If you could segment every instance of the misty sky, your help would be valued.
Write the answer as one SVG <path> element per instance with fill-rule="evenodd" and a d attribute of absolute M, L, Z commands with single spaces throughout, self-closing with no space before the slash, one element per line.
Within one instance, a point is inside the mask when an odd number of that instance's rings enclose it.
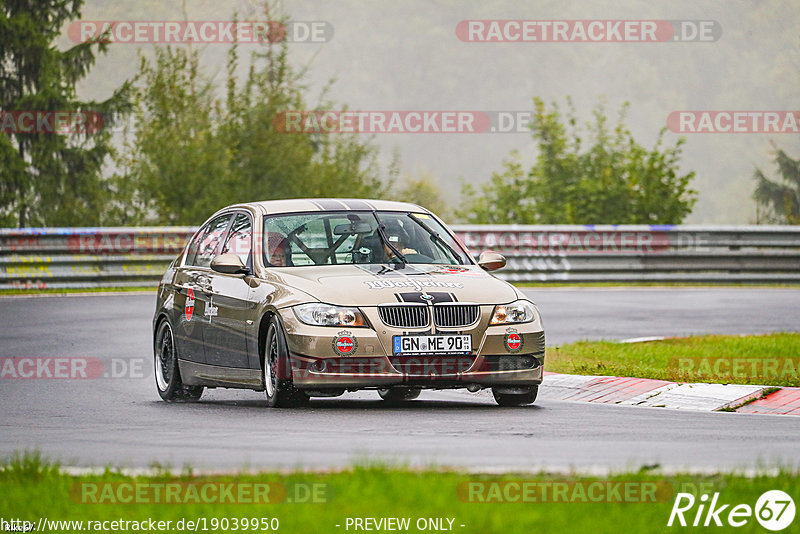
<path fill-rule="evenodd" d="M 589 119 L 591 108 L 604 98 L 609 115 L 615 116 L 622 101 L 631 102 L 627 123 L 637 140 L 649 149 L 673 110 L 720 110 L 773 111 L 800 110 L 800 2 L 788 0 L 759 2 L 726 0 L 661 2 L 622 0 L 611 6 L 589 1 L 363 1 L 341 0 L 324 2 L 284 1 L 282 9 L 293 21 L 322 21 L 333 29 L 333 37 L 324 43 L 290 43 L 291 60 L 297 67 L 308 66 L 309 94 L 313 105 L 330 79 L 335 80 L 326 97 L 357 110 L 530 110 L 534 95 L 563 105 L 568 94 L 574 99 L 581 119 Z M 698 172 L 694 185 L 701 195 L 688 223 L 748 224 L 755 220 L 752 173 L 757 165 L 773 174 L 770 140 L 800 158 L 800 134 L 687 134 L 681 170 Z M 459 178 L 478 184 L 489 179 L 512 149 L 520 150 L 526 163 L 535 157 L 529 133 L 482 133 L 478 134 L 374 134 L 386 162 L 398 153 L 403 174 L 431 173 L 453 206 L 458 202 Z M 711 21 L 716 34 L 712 42 L 513 42 L 507 43 L 463 42 L 455 32 L 460 20 L 636 20 Z M 91 75 L 79 86 L 83 98 L 104 98 L 125 78 L 135 74 L 137 52 L 151 54 L 153 45 L 118 43 L 98 61 Z M 183 20 L 182 2 L 121 0 L 113 1 L 88 0 L 83 10 L 83 20 Z M 184 11 L 189 20 L 229 20 L 236 9 L 242 17 L 263 20 L 259 2 L 187 0 Z M 223 78 L 226 44 L 207 44 L 202 47 L 204 72 Z M 678 135 L 668 131 L 665 140 L 671 146 Z M 242 45 L 243 55 L 259 45 Z M 66 30 L 62 45 L 69 45 Z"/>

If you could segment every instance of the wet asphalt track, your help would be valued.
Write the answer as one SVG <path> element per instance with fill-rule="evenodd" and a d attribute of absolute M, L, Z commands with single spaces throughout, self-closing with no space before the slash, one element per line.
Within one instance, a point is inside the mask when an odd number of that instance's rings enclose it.
<path fill-rule="evenodd" d="M 374 392 L 351 393 L 336 399 L 313 400 L 308 408 L 288 411 L 265 409 L 260 392 L 208 390 L 199 404 L 169 404 L 159 401 L 151 374 L 150 323 L 154 294 L 0 299 L 0 356 L 76 356 L 131 359 L 141 358 L 142 378 L 83 380 L 0 380 L 0 456 L 34 447 L 67 465 L 145 467 L 155 462 L 178 468 L 186 464 L 202 469 L 338 467 L 369 458 L 422 466 L 433 464 L 483 469 L 622 469 L 658 464 L 666 468 L 719 469 L 800 465 L 800 422 L 799 418 L 718 413 L 696 413 L 540 400 L 532 407 L 498 409 L 490 398 L 455 392 L 424 392 L 418 401 L 404 408 L 385 407 Z M 800 330 L 800 290 L 752 288 L 579 289 L 528 290 L 543 312 L 549 345 L 570 340 L 707 333 L 753 333 Z"/>

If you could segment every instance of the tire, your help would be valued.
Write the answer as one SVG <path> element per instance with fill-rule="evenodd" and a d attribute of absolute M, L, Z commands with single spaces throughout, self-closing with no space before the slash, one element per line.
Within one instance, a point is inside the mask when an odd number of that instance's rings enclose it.
<path fill-rule="evenodd" d="M 264 351 L 264 360 L 262 368 L 262 379 L 264 386 L 268 407 L 282 408 L 302 406 L 308 403 L 309 399 L 308 395 L 293 387 L 291 364 L 285 335 L 282 327 L 277 318 L 273 317 L 270 321 L 266 337 Z"/>
<path fill-rule="evenodd" d="M 154 352 L 154 372 L 157 389 L 161 398 L 166 401 L 196 401 L 200 399 L 204 390 L 203 386 L 190 386 L 182 383 L 178 363 L 178 355 L 171 326 L 167 320 L 163 320 L 159 325 L 155 341 Z"/>
<path fill-rule="evenodd" d="M 378 392 L 381 398 L 385 401 L 394 403 L 408 401 L 416 399 L 421 394 L 421 388 L 395 386 L 397 387 L 378 389 Z"/>
<path fill-rule="evenodd" d="M 499 406 L 507 407 L 514 406 L 522 406 L 534 403 L 538 393 L 538 385 L 536 386 L 532 386 L 530 392 L 516 394 L 498 393 L 493 389 L 493 395 L 495 400 Z"/>

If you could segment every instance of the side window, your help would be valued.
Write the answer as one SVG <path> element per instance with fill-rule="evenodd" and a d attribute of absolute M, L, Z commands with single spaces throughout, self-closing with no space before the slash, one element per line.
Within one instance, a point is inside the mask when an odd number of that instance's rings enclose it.
<path fill-rule="evenodd" d="M 209 267 L 220 242 L 224 236 L 231 218 L 231 214 L 225 214 L 209 222 L 203 230 L 202 229 L 190 246 L 187 256 L 186 264 L 201 267 Z"/>
<path fill-rule="evenodd" d="M 243 264 L 248 265 L 249 256 L 251 252 L 252 244 L 252 225 L 248 216 L 244 214 L 237 214 L 227 239 L 221 250 L 220 254 L 232 253 L 237 255 L 241 259 Z"/>

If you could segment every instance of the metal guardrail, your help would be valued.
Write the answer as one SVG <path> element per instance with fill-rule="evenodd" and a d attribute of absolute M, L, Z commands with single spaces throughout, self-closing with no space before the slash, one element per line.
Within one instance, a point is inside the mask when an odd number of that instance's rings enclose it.
<path fill-rule="evenodd" d="M 743 282 L 752 283 L 800 283 L 800 226 L 675 226 L 653 225 L 600 226 L 564 225 L 453 225 L 457 235 L 474 252 L 491 249 L 502 252 L 508 259 L 507 267 L 496 275 L 509 281 L 574 282 L 598 282 L 669 281 L 715 283 Z M 119 287 L 155 287 L 170 260 L 178 254 L 194 231 L 194 227 L 108 227 L 104 228 L 50 228 L 0 229 L 0 289 Z"/>
<path fill-rule="evenodd" d="M 168 264 L 182 249 L 196 227 L 119 227 L 87 228 L 42 228 L 0 229 L 0 289 L 48 289 L 115 287 L 156 287 Z"/>
<path fill-rule="evenodd" d="M 606 225 L 583 225 L 527 226 L 505 225 L 486 226 L 455 226 L 465 244 L 473 251 L 493 249 L 505 254 L 508 259 L 507 267 L 498 273 L 499 277 L 512 281 L 573 282 L 664 282 L 739 283 L 785 283 L 800 282 L 800 226 L 780 226 Z"/>

